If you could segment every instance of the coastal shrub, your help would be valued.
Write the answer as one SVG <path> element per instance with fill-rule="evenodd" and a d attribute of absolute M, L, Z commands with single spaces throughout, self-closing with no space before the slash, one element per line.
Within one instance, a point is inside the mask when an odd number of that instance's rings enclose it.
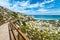
<path fill-rule="evenodd" d="M 0 21 L 3 20 L 3 17 L 0 13 Z"/>
<path fill-rule="evenodd" d="M 22 27 L 22 30 L 21 31 L 26 34 L 27 37 L 28 37 L 30 40 L 60 40 L 60 32 L 58 32 L 58 28 L 57 27 L 41 27 L 40 25 L 39 28 L 37 26 L 39 25 L 37 25 L 38 23 L 35 22 L 34 24 L 33 22 L 30 21 L 30 22 L 27 22 L 27 23 L 25 27 Z M 42 28 L 41 30 L 40 28 Z M 37 25 L 37 26 L 36 25 Z M 36 27 L 35 27 L 36 26 Z M 45 29 L 44 28 L 45 28 Z"/>

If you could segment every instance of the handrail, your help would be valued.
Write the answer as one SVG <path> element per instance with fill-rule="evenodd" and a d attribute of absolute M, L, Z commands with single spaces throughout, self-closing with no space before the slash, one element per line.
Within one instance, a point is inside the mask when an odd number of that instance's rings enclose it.
<path fill-rule="evenodd" d="M 9 21 L 14 20 L 14 17 L 13 19 L 5 20 L 0 21 L 0 26 L 4 24 L 4 23 L 11 22 Z"/>
<path fill-rule="evenodd" d="M 3 21 L 0 21 L 0 26 L 5 23 L 5 20 L 1 20 Z"/>
<path fill-rule="evenodd" d="M 15 28 L 13 29 L 16 29 L 19 35 L 21 35 L 24 40 L 29 40 L 28 36 L 27 38 L 26 35 L 23 34 L 18 27 L 15 26 L 11 20 L 10 24 Z"/>
<path fill-rule="evenodd" d="M 10 40 L 16 40 L 16 38 L 13 31 L 12 25 L 9 24 L 9 28 L 8 26 L 9 30 L 9 32 Z"/>
<path fill-rule="evenodd" d="M 18 29 L 14 24 L 13 22 L 17 21 L 18 19 L 13 20 L 13 19 L 8 20 L 7 22 L 10 22 L 10 23 L 12 26 L 10 27 L 12 29 L 12 27 L 15 29 L 16 29 L 19 35 L 21 35 L 24 40 L 29 40 L 28 36 L 27 38 L 25 34 L 23 34 L 20 30 L 20 29 Z M 14 36 L 14 34 L 12 30 L 10 30 L 11 33 L 13 33 L 13 36 Z M 5 20 L 3 24 L 6 23 Z M 2 25 L 2 24 L 1 25 Z M 14 37 L 15 38 L 15 37 Z"/>

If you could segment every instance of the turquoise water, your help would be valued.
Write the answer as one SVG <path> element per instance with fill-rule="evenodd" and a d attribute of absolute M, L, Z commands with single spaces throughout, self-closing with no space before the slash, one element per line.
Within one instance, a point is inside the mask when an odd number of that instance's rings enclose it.
<path fill-rule="evenodd" d="M 40 19 L 40 20 L 60 20 L 60 15 L 32 15 L 32 16 L 34 16 L 35 19 Z M 31 16 L 31 15 L 30 15 Z"/>

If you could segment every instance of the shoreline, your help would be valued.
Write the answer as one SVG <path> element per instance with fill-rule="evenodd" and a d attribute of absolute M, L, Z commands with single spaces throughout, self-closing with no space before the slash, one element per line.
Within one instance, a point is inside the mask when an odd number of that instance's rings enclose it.
<path fill-rule="evenodd" d="M 35 18 L 33 19 L 42 20 L 60 20 L 60 15 L 27 15 L 29 16 L 33 16 Z"/>
<path fill-rule="evenodd" d="M 51 19 L 39 18 L 35 18 L 33 19 L 40 20 L 60 20 L 60 19 Z"/>

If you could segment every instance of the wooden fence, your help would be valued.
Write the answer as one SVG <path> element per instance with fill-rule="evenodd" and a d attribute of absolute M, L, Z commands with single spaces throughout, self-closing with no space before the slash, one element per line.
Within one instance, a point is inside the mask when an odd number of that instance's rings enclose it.
<path fill-rule="evenodd" d="M 29 39 L 26 35 L 22 33 L 19 27 L 15 26 L 13 22 L 11 21 L 10 20 L 9 28 L 10 40 L 29 40 Z"/>

